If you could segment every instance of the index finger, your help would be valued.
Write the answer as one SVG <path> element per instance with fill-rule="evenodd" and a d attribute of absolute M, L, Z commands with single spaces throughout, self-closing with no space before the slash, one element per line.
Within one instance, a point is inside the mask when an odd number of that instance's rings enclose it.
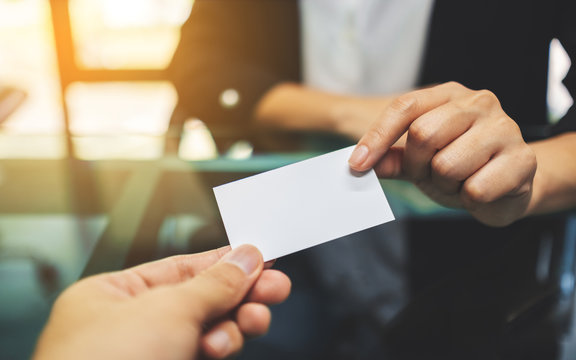
<path fill-rule="evenodd" d="M 431 110 L 448 102 L 454 95 L 460 85 L 453 83 L 447 83 L 430 88 L 422 89 L 410 92 L 403 95 L 394 100 L 385 110 L 374 123 L 365 135 L 360 139 L 349 160 L 349 164 L 352 169 L 358 171 L 366 171 L 373 167 L 378 161 L 390 148 L 408 129 L 414 120 Z"/>

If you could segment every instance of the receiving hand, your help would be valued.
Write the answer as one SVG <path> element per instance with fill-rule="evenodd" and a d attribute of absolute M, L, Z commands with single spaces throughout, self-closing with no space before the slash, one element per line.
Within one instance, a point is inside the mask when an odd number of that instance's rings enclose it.
<path fill-rule="evenodd" d="M 227 247 L 199 254 L 176 256 L 117 272 L 99 275 L 83 279 L 66 290 L 55 303 L 50 319 L 40 339 L 34 359 L 196 359 L 205 356 L 212 358 L 225 358 L 239 351 L 243 345 L 244 338 L 262 335 L 267 331 L 270 321 L 270 311 L 266 305 L 280 302 L 286 299 L 290 290 L 290 280 L 281 272 L 264 268 L 262 257 L 256 248 L 244 245 L 232 251 Z"/>
<path fill-rule="evenodd" d="M 531 148 L 524 142 L 519 127 L 503 110 L 496 96 L 488 90 L 473 91 L 459 84 L 452 82 L 407 93 L 399 97 L 388 106 L 359 142 L 349 161 L 351 168 L 360 172 L 374 167 L 380 177 L 411 180 L 427 195 L 444 206 L 465 208 L 480 221 L 492 226 L 504 226 L 525 215 L 531 200 L 533 180 L 536 169 L 536 158 Z"/>

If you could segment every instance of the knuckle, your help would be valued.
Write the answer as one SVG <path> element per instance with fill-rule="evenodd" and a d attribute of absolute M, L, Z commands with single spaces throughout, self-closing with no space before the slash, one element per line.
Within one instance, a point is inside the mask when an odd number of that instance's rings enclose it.
<path fill-rule="evenodd" d="M 487 120 L 486 124 L 494 134 L 494 139 L 500 142 L 504 147 L 509 149 L 513 146 L 516 147 L 520 144 L 525 144 L 523 137 L 522 132 L 518 124 L 504 113 L 501 113 Z"/>
<path fill-rule="evenodd" d="M 501 130 L 498 130 L 507 134 L 514 135 L 521 138 L 522 136 L 521 130 L 518 124 L 507 116 L 499 116 L 496 121 L 496 126 Z"/>
<path fill-rule="evenodd" d="M 492 106 L 499 105 L 499 101 L 496 95 L 491 91 L 486 89 L 482 89 L 474 92 L 472 96 L 470 101 L 472 105 L 481 106 Z"/>
<path fill-rule="evenodd" d="M 445 86 L 450 88 L 460 90 L 465 88 L 461 83 L 454 81 L 450 81 L 445 83 Z"/>
<path fill-rule="evenodd" d="M 485 204 L 491 202 L 492 200 L 486 190 L 482 185 L 477 182 L 467 182 L 463 185 L 462 190 L 463 202 L 466 204 Z"/>
<path fill-rule="evenodd" d="M 467 88 L 460 83 L 455 81 L 448 81 L 450 82 L 443 83 L 437 86 L 440 88 L 442 88 L 450 92 L 455 93 L 460 93 L 460 92 L 468 90 L 468 88 Z"/>
<path fill-rule="evenodd" d="M 391 110 L 402 115 L 410 114 L 416 112 L 419 108 L 419 102 L 418 98 L 411 93 L 409 93 L 400 96 L 393 100 L 390 106 Z"/>
<path fill-rule="evenodd" d="M 182 280 L 195 276 L 196 274 L 193 267 L 189 265 L 189 257 L 186 255 L 176 255 L 172 257 L 172 262 L 176 270 L 177 276 Z"/>
<path fill-rule="evenodd" d="M 425 145 L 430 143 L 434 135 L 434 129 L 428 124 L 421 121 L 416 121 L 409 127 L 408 132 L 408 137 L 409 141 L 419 145 Z"/>
<path fill-rule="evenodd" d="M 443 178 L 450 179 L 454 178 L 454 163 L 450 157 L 440 153 L 432 158 L 431 165 L 432 170 L 438 177 Z"/>
<path fill-rule="evenodd" d="M 437 155 L 433 157 L 430 166 L 432 167 L 432 171 L 437 175 L 442 178 L 449 178 L 452 172 L 452 167 L 453 169 L 452 163 L 446 156 L 441 154 L 437 154 Z"/>

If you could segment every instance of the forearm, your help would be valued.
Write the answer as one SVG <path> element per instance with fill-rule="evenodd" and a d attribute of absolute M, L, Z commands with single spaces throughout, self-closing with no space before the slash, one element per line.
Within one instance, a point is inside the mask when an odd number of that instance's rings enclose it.
<path fill-rule="evenodd" d="M 255 120 L 261 125 L 289 130 L 306 131 L 323 131 L 336 133 L 358 139 L 366 132 L 371 123 L 387 104 L 389 100 L 384 97 L 358 97 L 342 95 L 317 90 L 301 85 L 290 83 L 283 83 L 273 88 L 262 98 L 255 111 Z"/>
<path fill-rule="evenodd" d="M 530 144 L 536 155 L 537 159 L 538 167 L 535 175 L 533 187 L 533 199 L 528 210 L 528 215 L 533 214 L 538 214 L 568 209 L 576 207 L 576 133 L 572 132 L 549 139 L 532 143 Z"/>
<path fill-rule="evenodd" d="M 300 85 L 291 83 L 282 83 L 272 88 L 262 99 L 256 108 L 255 119 L 260 124 L 273 127 L 296 130 L 317 130 L 334 131 L 334 123 L 330 111 L 337 101 L 337 97 L 331 94 L 310 89 Z"/>

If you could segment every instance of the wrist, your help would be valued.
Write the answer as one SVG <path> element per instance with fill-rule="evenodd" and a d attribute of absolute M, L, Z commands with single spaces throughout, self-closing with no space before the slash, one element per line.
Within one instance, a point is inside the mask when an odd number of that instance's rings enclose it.
<path fill-rule="evenodd" d="M 550 193 L 549 195 L 550 190 L 554 185 L 549 177 L 549 176 L 544 159 L 546 155 L 544 142 L 534 142 L 528 144 L 532 149 L 536 156 L 537 166 L 532 185 L 532 195 L 524 217 L 546 213 L 550 211 Z"/>
<path fill-rule="evenodd" d="M 542 176 L 541 171 L 537 169 L 533 179 L 531 197 L 527 209 L 522 217 L 526 217 L 539 214 L 545 212 L 545 210 L 542 210 L 542 203 L 546 196 L 544 193 L 546 188 L 546 181 L 544 176 Z"/>
<path fill-rule="evenodd" d="M 533 189 L 534 195 L 529 207 L 530 215 L 559 211 L 571 208 L 576 204 L 576 165 L 576 133 L 569 133 L 529 144 L 535 152 L 537 160 L 537 169 L 534 180 Z"/>

